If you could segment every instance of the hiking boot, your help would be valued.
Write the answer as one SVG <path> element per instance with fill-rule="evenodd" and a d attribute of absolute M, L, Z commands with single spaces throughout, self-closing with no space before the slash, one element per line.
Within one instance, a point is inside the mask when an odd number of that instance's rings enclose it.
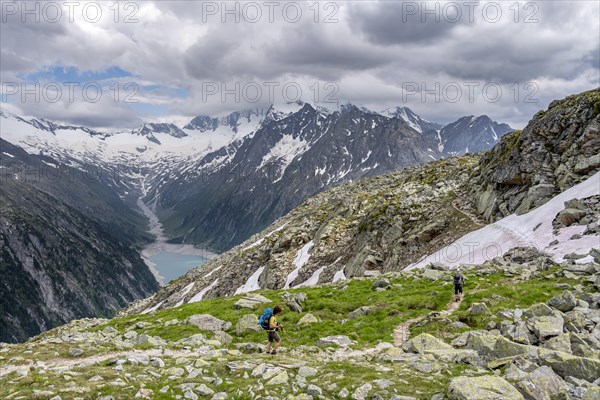
<path fill-rule="evenodd" d="M 279 353 L 275 350 L 274 350 L 269 353 L 272 355 L 276 355 Z"/>

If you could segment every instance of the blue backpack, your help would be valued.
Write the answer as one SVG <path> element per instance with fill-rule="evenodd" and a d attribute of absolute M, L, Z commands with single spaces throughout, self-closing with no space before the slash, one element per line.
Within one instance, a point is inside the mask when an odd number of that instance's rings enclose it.
<path fill-rule="evenodd" d="M 269 328 L 269 320 L 273 314 L 273 309 L 271 308 L 266 308 L 260 316 L 258 320 L 258 325 L 260 325 L 263 329 L 268 330 Z"/>

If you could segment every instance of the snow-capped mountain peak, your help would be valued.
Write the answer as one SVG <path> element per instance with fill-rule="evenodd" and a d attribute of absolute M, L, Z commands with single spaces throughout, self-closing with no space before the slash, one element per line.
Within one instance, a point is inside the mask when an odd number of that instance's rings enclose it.
<path fill-rule="evenodd" d="M 387 117 L 393 118 L 397 118 L 403 121 L 416 131 L 420 133 L 424 133 L 431 130 L 438 130 L 443 126 L 429 121 L 421 117 L 412 111 L 410 108 L 397 106 L 393 108 L 389 108 L 381 112 L 381 114 Z"/>

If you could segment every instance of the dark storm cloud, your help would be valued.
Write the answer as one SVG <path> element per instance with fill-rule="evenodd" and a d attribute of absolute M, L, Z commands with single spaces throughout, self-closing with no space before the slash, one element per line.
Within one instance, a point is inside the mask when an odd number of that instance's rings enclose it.
<path fill-rule="evenodd" d="M 5 81 L 53 66 L 75 67 L 82 71 L 100 71 L 117 66 L 148 85 L 164 85 L 185 90 L 189 97 L 172 99 L 167 108 L 174 114 L 192 117 L 204 109 L 233 110 L 245 106 L 237 103 L 204 104 L 200 102 L 202 84 L 207 81 L 234 82 L 294 80 L 307 85 L 314 81 L 335 82 L 339 85 L 339 100 L 369 104 L 375 110 L 402 104 L 403 84 L 413 82 L 427 86 L 452 82 L 493 82 L 505 85 L 535 81 L 539 86 L 539 104 L 517 104 L 503 98 L 499 103 L 474 102 L 442 103 L 420 102 L 414 107 L 435 121 L 453 115 L 485 113 L 520 123 L 550 100 L 597 86 L 599 82 L 600 6 L 597 1 L 531 1 L 519 3 L 517 16 L 510 8 L 515 2 L 491 2 L 502 5 L 503 17 L 494 23 L 485 20 L 481 14 L 486 2 L 478 2 L 471 22 L 462 1 L 458 1 L 462 14 L 455 22 L 447 2 L 428 2 L 428 9 L 438 7 L 441 12 L 439 22 L 419 8 L 413 16 L 409 3 L 422 9 L 424 2 L 367 1 L 333 2 L 339 6 L 336 23 L 315 23 L 308 7 L 313 3 L 304 3 L 304 18 L 294 24 L 279 18 L 273 23 L 264 19 L 257 23 L 233 22 L 222 23 L 219 14 L 203 21 L 206 2 L 158 1 L 139 3 L 138 24 L 115 24 L 109 19 L 96 24 L 60 22 L 35 24 L 10 21 L 2 23 L 1 78 Z M 119 105 L 101 103 L 87 108 L 23 105 L 31 113 L 37 112 L 52 120 L 52 112 L 66 120 L 70 114 L 77 123 L 87 121 L 92 125 L 107 123 L 106 116 L 114 115 L 119 124 L 129 115 L 131 119 L 146 117 L 138 111 Z M 148 95 L 144 100 L 153 105 L 166 103 L 164 97 Z M 108 8 L 112 3 L 107 2 L 101 5 Z"/>
<path fill-rule="evenodd" d="M 437 2 L 428 3 L 411 1 L 387 2 L 373 3 L 351 3 L 349 9 L 349 15 L 358 28 L 372 43 L 380 45 L 428 42 L 446 36 L 460 25 L 468 23 L 468 10 L 456 2 L 450 6 Z M 456 3 L 459 7 L 454 7 Z"/>

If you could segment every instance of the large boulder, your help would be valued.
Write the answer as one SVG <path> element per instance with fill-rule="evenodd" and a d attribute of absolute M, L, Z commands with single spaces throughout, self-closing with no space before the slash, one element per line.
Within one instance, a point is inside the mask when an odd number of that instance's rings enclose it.
<path fill-rule="evenodd" d="M 471 349 L 477 351 L 479 355 L 485 358 L 499 358 L 496 354 L 495 348 L 496 344 L 500 339 L 505 339 L 500 335 L 485 334 L 487 335 L 472 335 L 468 337 L 467 341 L 466 348 Z"/>
<path fill-rule="evenodd" d="M 569 399 L 569 394 L 567 385 L 549 366 L 542 366 L 530 373 L 527 377 L 516 384 L 517 389 L 520 391 L 527 400 L 560 400 Z"/>
<path fill-rule="evenodd" d="M 541 316 L 543 317 L 535 317 L 527 321 L 528 325 L 530 326 L 537 337 L 541 340 L 551 337 L 557 336 L 563 333 L 563 319 L 559 317 Z"/>
<path fill-rule="evenodd" d="M 433 336 L 427 333 L 423 333 L 404 343 L 402 347 L 404 351 L 415 353 L 426 353 L 433 350 L 454 350 L 452 346 Z"/>
<path fill-rule="evenodd" d="M 258 308 L 261 304 L 266 303 L 270 303 L 271 300 L 259 294 L 251 293 L 245 295 L 234 304 L 234 309 L 239 309 L 246 308 L 254 310 Z"/>
<path fill-rule="evenodd" d="M 546 316 L 556 316 L 558 313 L 546 304 L 542 303 L 538 303 L 533 305 L 527 309 L 523 313 L 523 317 L 528 318 Z"/>
<path fill-rule="evenodd" d="M 199 329 L 213 332 L 220 331 L 225 331 L 229 329 L 232 325 L 230 322 L 224 321 L 217 318 L 209 314 L 196 314 L 198 315 L 193 315 L 188 318 L 187 323 L 193 325 L 197 326 Z"/>
<path fill-rule="evenodd" d="M 550 299 L 548 302 L 549 305 L 563 312 L 567 312 L 573 310 L 577 305 L 577 300 L 573 294 L 570 291 L 566 290 L 563 293 Z"/>
<path fill-rule="evenodd" d="M 556 217 L 557 222 L 566 227 L 570 226 L 579 221 L 586 216 L 586 212 L 582 210 L 570 208 L 567 208 L 560 212 Z"/>
<path fill-rule="evenodd" d="M 442 271 L 434 269 L 426 268 L 423 270 L 422 277 L 425 279 L 431 280 L 433 281 L 445 279 L 450 279 L 450 278 L 447 271 Z"/>
<path fill-rule="evenodd" d="M 320 320 L 313 315 L 314 314 L 307 313 L 298 321 L 298 325 L 306 325 L 316 323 L 320 322 L 318 321 Z"/>
<path fill-rule="evenodd" d="M 481 315 L 486 315 L 490 314 L 490 312 L 486 304 L 484 303 L 473 303 L 469 308 L 467 311 L 468 314 L 476 316 Z"/>
<path fill-rule="evenodd" d="M 579 357 L 566 353 L 539 348 L 538 351 L 540 364 L 549 366 L 559 375 L 564 378 L 571 376 L 579 379 L 583 379 L 592 382 L 600 377 L 600 360 L 584 357 Z"/>
<path fill-rule="evenodd" d="M 562 334 L 558 336 L 552 338 L 543 344 L 542 347 L 551 350 L 559 351 L 567 353 L 572 353 L 571 345 L 571 341 L 570 334 Z"/>
<path fill-rule="evenodd" d="M 307 297 L 305 293 L 294 293 L 294 294 L 286 292 L 282 295 L 282 299 L 286 302 L 286 304 L 290 310 L 294 312 L 301 313 L 303 309 L 303 304 L 306 300 Z"/>
<path fill-rule="evenodd" d="M 494 358 L 502 358 L 515 356 L 520 355 L 529 355 L 535 357 L 537 356 L 537 347 L 530 345 L 525 345 L 513 342 L 501 336 L 495 343 L 493 353 L 492 353 Z"/>
<path fill-rule="evenodd" d="M 253 314 L 246 314 L 238 320 L 235 326 L 235 331 L 237 335 L 239 335 L 247 331 L 252 331 L 259 332 L 263 329 L 258 325 L 258 317 Z"/>
<path fill-rule="evenodd" d="M 523 395 L 507 381 L 500 377 L 489 375 L 476 377 L 459 377 L 451 379 L 447 386 L 447 395 L 450 400 L 524 400 Z"/>

